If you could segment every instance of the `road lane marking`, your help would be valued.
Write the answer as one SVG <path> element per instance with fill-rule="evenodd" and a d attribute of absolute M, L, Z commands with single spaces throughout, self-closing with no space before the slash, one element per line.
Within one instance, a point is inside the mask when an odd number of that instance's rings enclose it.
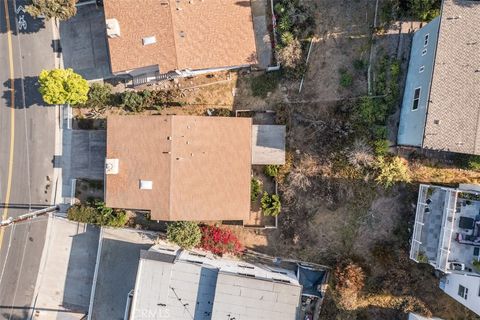
<path fill-rule="evenodd" d="M 14 140 L 15 124 L 15 107 L 14 84 L 14 74 L 13 55 L 12 36 L 11 32 L 9 10 L 7 0 L 4 0 L 5 18 L 6 22 L 9 62 L 10 74 L 9 72 L 11 86 L 10 91 L 11 102 L 10 117 L 10 124 L 11 122 L 10 131 L 10 143 L 7 185 L 5 198 L 4 205 L 4 211 L 2 216 L 2 220 L 6 220 L 8 213 L 8 207 L 10 199 L 11 188 L 13 171 L 14 149 L 14 145 L 15 139 Z M 0 228 L 0 249 L 2 246 L 4 232 L 3 228 Z"/>

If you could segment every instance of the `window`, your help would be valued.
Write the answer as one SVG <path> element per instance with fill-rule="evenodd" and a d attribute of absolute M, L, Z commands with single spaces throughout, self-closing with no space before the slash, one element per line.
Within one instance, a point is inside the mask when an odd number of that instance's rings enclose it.
<path fill-rule="evenodd" d="M 428 44 L 429 38 L 429 34 L 426 34 L 424 38 L 424 46 L 427 46 Z"/>
<path fill-rule="evenodd" d="M 427 53 L 427 49 L 425 49 L 427 48 L 423 49 L 422 54 L 422 56 L 425 56 Z"/>
<path fill-rule="evenodd" d="M 468 293 L 468 288 L 465 287 L 461 285 L 459 285 L 458 294 L 460 296 L 465 299 L 467 299 Z"/>
<path fill-rule="evenodd" d="M 417 110 L 419 106 L 419 102 L 420 96 L 421 88 L 416 88 L 414 94 L 414 96 L 412 110 Z"/>
<path fill-rule="evenodd" d="M 425 68 L 425 66 L 421 66 L 419 69 L 419 73 L 420 73 L 424 72 Z"/>
<path fill-rule="evenodd" d="M 473 251 L 473 255 L 474 257 L 478 257 L 480 252 L 480 247 L 474 247 Z"/>

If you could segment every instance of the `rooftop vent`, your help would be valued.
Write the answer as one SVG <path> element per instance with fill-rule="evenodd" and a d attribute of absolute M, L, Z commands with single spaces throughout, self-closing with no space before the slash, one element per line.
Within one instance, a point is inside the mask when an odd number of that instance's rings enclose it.
<path fill-rule="evenodd" d="M 151 190 L 153 186 L 153 182 L 149 180 L 140 180 L 140 186 L 139 186 L 141 190 Z"/>
<path fill-rule="evenodd" d="M 105 174 L 109 175 L 112 174 L 118 174 L 119 170 L 119 159 L 106 159 L 105 166 Z"/>
<path fill-rule="evenodd" d="M 156 43 L 156 37 L 154 36 L 150 36 L 148 37 L 142 38 L 142 42 L 144 46 L 154 44 Z"/>
<path fill-rule="evenodd" d="M 107 35 L 109 38 L 113 38 L 120 37 L 120 26 L 118 20 L 114 18 L 110 19 L 107 19 L 106 22 Z"/>

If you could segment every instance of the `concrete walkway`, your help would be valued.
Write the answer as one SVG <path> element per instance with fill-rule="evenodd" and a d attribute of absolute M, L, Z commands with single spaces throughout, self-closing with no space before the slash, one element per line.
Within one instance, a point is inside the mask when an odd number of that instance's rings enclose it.
<path fill-rule="evenodd" d="M 267 0 L 252 0 L 251 3 L 255 36 L 256 44 L 257 51 L 258 63 L 261 68 L 266 68 L 271 65 L 272 53 L 272 48 L 270 36 L 268 29 L 267 22 Z"/>
<path fill-rule="evenodd" d="M 95 267 L 100 228 L 93 226 L 69 221 L 63 218 L 51 216 L 48 222 L 47 237 L 43 251 L 33 302 L 35 319 L 81 319 L 88 311 L 91 289 Z"/>

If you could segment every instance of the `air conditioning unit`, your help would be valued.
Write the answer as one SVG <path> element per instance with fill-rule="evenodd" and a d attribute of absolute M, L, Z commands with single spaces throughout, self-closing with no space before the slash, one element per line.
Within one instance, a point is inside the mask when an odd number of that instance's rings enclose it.
<path fill-rule="evenodd" d="M 118 174 L 119 172 L 119 159 L 106 159 L 105 168 L 105 173 L 108 175 L 114 174 Z"/>
<path fill-rule="evenodd" d="M 120 37 L 120 26 L 118 20 L 114 18 L 110 19 L 106 19 L 106 27 L 107 35 L 109 38 L 113 38 Z"/>

